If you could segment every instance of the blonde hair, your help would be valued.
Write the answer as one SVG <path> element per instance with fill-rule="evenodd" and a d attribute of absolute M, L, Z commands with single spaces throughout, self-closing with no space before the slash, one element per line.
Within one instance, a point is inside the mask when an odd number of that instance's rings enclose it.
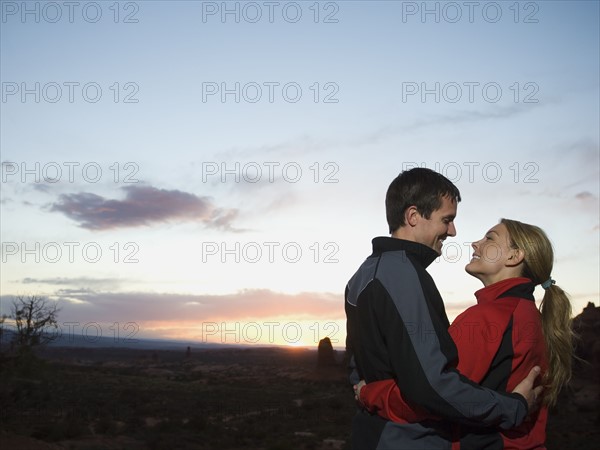
<path fill-rule="evenodd" d="M 574 335 L 571 327 L 572 313 L 571 304 L 565 292 L 555 284 L 551 284 L 544 292 L 544 296 L 540 306 L 543 332 L 548 353 L 548 370 L 544 376 L 544 404 L 551 406 L 555 404 L 560 390 L 571 378 L 573 347 L 573 339 Z M 551 242 L 544 231 L 540 227 L 502 218 L 501 223 L 505 225 L 508 231 L 512 247 L 523 250 L 525 254 L 522 275 L 536 284 L 546 283 L 550 278 L 553 266 L 554 254 Z"/>

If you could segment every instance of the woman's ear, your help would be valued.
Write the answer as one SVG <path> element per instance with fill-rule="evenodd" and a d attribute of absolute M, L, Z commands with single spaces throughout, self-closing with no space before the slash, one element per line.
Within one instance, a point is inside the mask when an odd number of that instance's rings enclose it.
<path fill-rule="evenodd" d="M 523 262 L 525 254 L 523 250 L 521 249 L 511 249 L 510 251 L 511 253 L 508 259 L 507 264 L 509 266 L 516 266 Z"/>

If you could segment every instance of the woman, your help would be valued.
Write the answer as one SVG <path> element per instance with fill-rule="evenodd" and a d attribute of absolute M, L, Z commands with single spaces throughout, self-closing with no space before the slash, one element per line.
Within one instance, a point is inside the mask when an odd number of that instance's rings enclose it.
<path fill-rule="evenodd" d="M 571 305 L 564 291 L 555 284 L 551 277 L 554 256 L 552 246 L 544 231 L 538 227 L 511 220 L 504 219 L 487 232 L 484 238 L 472 244 L 474 251 L 472 259 L 464 269 L 482 282 L 485 287 L 475 293 L 478 303 L 458 316 L 449 329 L 457 348 L 459 357 L 457 369 L 460 373 L 483 386 L 500 391 L 511 392 L 535 364 L 541 366 L 544 389 L 541 408 L 533 413 L 520 427 L 505 431 L 455 425 L 452 449 L 544 449 L 545 435 L 548 407 L 555 404 L 560 388 L 570 379 L 572 350 Z M 368 410 L 388 419 L 399 422 L 414 422 L 436 418 L 416 406 L 405 402 L 394 379 L 357 385 L 357 397 Z M 538 312 L 533 295 L 534 287 L 539 284 L 546 290 Z"/>

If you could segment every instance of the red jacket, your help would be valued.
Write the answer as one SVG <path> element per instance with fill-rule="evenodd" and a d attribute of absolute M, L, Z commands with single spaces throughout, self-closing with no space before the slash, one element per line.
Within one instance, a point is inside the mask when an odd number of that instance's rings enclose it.
<path fill-rule="evenodd" d="M 448 329 L 458 349 L 459 360 L 457 368 L 461 374 L 486 387 L 499 391 L 511 392 L 527 375 L 534 365 L 542 366 L 542 376 L 547 368 L 546 348 L 541 323 L 541 316 L 535 304 L 533 295 L 534 285 L 528 278 L 512 278 L 495 283 L 476 292 L 477 305 L 471 307 L 458 316 Z M 519 449 L 544 449 L 547 408 L 543 407 L 517 427 L 509 430 L 469 427 L 456 425 L 453 449 Z M 367 409 L 389 420 L 402 423 L 414 423 L 429 419 L 439 419 L 417 405 L 408 403 L 403 397 L 395 380 L 384 380 L 366 384 L 361 390 L 361 400 Z"/>

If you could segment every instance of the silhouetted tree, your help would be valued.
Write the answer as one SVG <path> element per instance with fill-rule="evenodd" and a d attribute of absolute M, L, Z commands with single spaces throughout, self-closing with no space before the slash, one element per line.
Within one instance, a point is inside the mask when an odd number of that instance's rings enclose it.
<path fill-rule="evenodd" d="M 13 339 L 13 343 L 19 352 L 30 350 L 36 346 L 44 345 L 56 339 L 59 335 L 57 332 L 58 328 L 57 315 L 59 311 L 55 302 L 50 302 L 43 297 L 32 295 L 27 297 L 23 296 L 17 296 L 13 302 L 11 315 L 9 317 L 14 320 L 16 329 Z"/>

